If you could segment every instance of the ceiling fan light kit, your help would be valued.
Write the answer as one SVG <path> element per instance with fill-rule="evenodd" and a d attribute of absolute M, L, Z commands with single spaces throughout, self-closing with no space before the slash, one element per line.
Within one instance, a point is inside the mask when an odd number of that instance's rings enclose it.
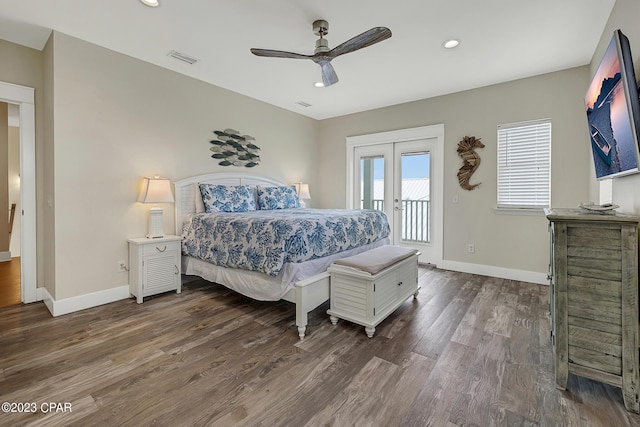
<path fill-rule="evenodd" d="M 332 49 L 329 49 L 328 42 L 324 37 L 328 34 L 329 25 L 327 21 L 323 20 L 317 20 L 313 22 L 313 30 L 314 34 L 320 37 L 316 42 L 316 47 L 313 55 L 309 55 L 283 51 L 252 48 L 251 52 L 257 56 L 297 59 L 310 59 L 321 66 L 322 80 L 325 88 L 338 82 L 338 77 L 333 67 L 330 62 L 338 56 L 358 50 L 372 45 L 391 37 L 392 33 L 387 27 L 375 27 L 359 35 L 352 38 Z"/>

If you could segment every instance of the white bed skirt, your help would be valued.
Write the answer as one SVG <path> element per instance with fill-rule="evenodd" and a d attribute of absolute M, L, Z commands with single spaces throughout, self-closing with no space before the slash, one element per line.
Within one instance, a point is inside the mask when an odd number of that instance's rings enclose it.
<path fill-rule="evenodd" d="M 263 273 L 245 270 L 227 268 L 215 265 L 199 259 L 185 256 L 182 257 L 182 274 L 199 276 L 206 280 L 220 284 L 251 298 L 262 301 L 273 301 L 280 300 L 296 282 L 312 277 L 325 271 L 334 260 L 355 255 L 377 247 L 390 244 L 390 240 L 386 238 L 371 244 L 349 250 L 333 255 L 300 263 L 286 263 L 278 276 L 269 276 Z"/>

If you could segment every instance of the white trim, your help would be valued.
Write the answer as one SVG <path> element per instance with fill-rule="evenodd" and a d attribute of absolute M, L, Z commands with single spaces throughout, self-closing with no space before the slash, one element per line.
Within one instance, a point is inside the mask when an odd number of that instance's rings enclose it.
<path fill-rule="evenodd" d="M 21 299 L 23 303 L 29 303 L 37 300 L 36 226 L 36 181 L 35 158 L 35 126 L 34 89 L 4 82 L 0 82 L 0 101 L 18 105 L 20 109 L 20 182 L 21 230 Z"/>
<path fill-rule="evenodd" d="M 435 184 L 431 196 L 434 201 L 432 245 L 435 253 L 434 258 L 428 261 L 432 264 L 439 266 L 443 263 L 443 248 L 444 188 L 444 124 L 437 124 L 427 126 L 348 137 L 346 139 L 346 161 L 347 173 L 346 204 L 347 208 L 352 207 L 355 193 L 354 172 L 354 151 L 355 147 L 435 138 L 436 142 L 435 154 L 431 172 Z"/>
<path fill-rule="evenodd" d="M 493 209 L 495 214 L 500 215 L 512 215 L 533 216 L 544 216 L 544 208 L 503 208 L 497 207 Z"/>
<path fill-rule="evenodd" d="M 486 265 L 460 262 L 456 261 L 444 260 L 441 267 L 442 269 L 494 277 L 532 283 L 544 285 L 548 285 L 548 282 L 546 273 L 533 272 Z"/>
<path fill-rule="evenodd" d="M 54 303 L 55 301 L 46 288 L 42 287 L 43 288 L 38 288 L 40 300 L 42 300 L 47 308 L 53 316 L 55 316 L 54 311 Z"/>
<path fill-rule="evenodd" d="M 436 137 L 440 135 L 444 136 L 444 124 L 438 124 L 434 125 L 431 125 L 413 128 L 382 132 L 371 134 L 347 137 L 347 146 L 356 147 L 354 146 L 372 145 L 389 142 L 403 142 Z"/>
<path fill-rule="evenodd" d="M 45 291 L 47 296 L 48 295 L 48 291 L 46 291 L 46 288 L 42 287 L 38 287 L 36 290 L 37 301 L 43 301 L 45 296 Z"/>
<path fill-rule="evenodd" d="M 9 251 L 1 251 L 0 254 L 0 262 L 6 262 L 11 260 L 11 252 Z"/>
<path fill-rule="evenodd" d="M 102 305 L 121 300 L 130 298 L 129 286 L 127 285 L 91 293 L 56 301 L 45 288 L 38 288 L 42 290 L 42 299 L 52 315 L 54 317 L 86 309 Z"/>

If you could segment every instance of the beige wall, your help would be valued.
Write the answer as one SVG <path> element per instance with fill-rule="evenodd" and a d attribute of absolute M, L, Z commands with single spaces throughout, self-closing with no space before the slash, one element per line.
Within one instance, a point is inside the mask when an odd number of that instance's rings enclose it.
<path fill-rule="evenodd" d="M 157 174 L 176 180 L 206 172 L 244 172 L 265 175 L 289 183 L 304 181 L 317 188 L 316 146 L 319 125 L 316 121 L 59 33 L 53 33 L 53 81 L 54 103 L 53 131 L 55 240 L 55 298 L 59 300 L 128 284 L 127 274 L 117 272 L 117 260 L 128 260 L 126 238 L 143 236 L 146 232 L 148 206 L 134 202 L 142 177 Z M 214 130 L 232 128 L 255 137 L 261 149 L 262 164 L 254 169 L 218 166 L 209 149 Z M 173 231 L 173 205 L 165 205 L 164 209 L 165 229 Z"/>
<path fill-rule="evenodd" d="M 636 78 L 640 78 L 640 27 L 638 23 L 640 16 L 640 3 L 636 0 L 617 0 L 590 66 L 590 76 L 594 74 L 600 62 L 601 58 L 613 35 L 614 30 L 619 29 L 629 38 L 635 65 Z M 620 205 L 622 212 L 640 214 L 640 173 L 613 179 L 613 202 Z M 591 179 L 590 194 L 592 200 L 598 200 L 598 191 L 599 185 L 591 165 Z"/>
<path fill-rule="evenodd" d="M 548 259 L 548 239 L 546 219 L 542 216 L 496 215 L 496 151 L 497 125 L 546 118 L 552 119 L 552 206 L 574 206 L 587 198 L 589 182 L 588 178 L 589 152 L 583 143 L 587 135 L 582 101 L 589 72 L 587 66 L 473 90 L 326 120 L 320 124 L 321 191 L 314 194 L 323 207 L 345 207 L 346 154 L 345 137 L 440 123 L 445 124 L 444 241 L 444 260 L 542 273 L 547 271 Z M 477 151 L 482 159 L 481 165 L 474 175 L 473 181 L 482 183 L 476 190 L 469 192 L 459 188 L 456 174 L 462 163 L 456 152 L 458 142 L 467 134 L 481 138 L 486 147 Z M 472 254 L 467 253 L 467 243 L 474 243 L 476 252 Z M 459 204 L 451 203 L 454 195 L 459 195 Z"/>

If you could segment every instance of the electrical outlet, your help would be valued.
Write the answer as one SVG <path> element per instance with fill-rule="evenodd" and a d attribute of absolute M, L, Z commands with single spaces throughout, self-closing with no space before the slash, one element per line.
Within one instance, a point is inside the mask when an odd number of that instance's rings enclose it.
<path fill-rule="evenodd" d="M 471 253 L 475 253 L 475 245 L 470 243 L 469 245 L 468 243 L 468 252 Z"/>
<path fill-rule="evenodd" d="M 119 262 L 118 260 L 118 272 L 123 272 L 127 271 L 126 264 L 124 260 L 120 260 Z"/>

